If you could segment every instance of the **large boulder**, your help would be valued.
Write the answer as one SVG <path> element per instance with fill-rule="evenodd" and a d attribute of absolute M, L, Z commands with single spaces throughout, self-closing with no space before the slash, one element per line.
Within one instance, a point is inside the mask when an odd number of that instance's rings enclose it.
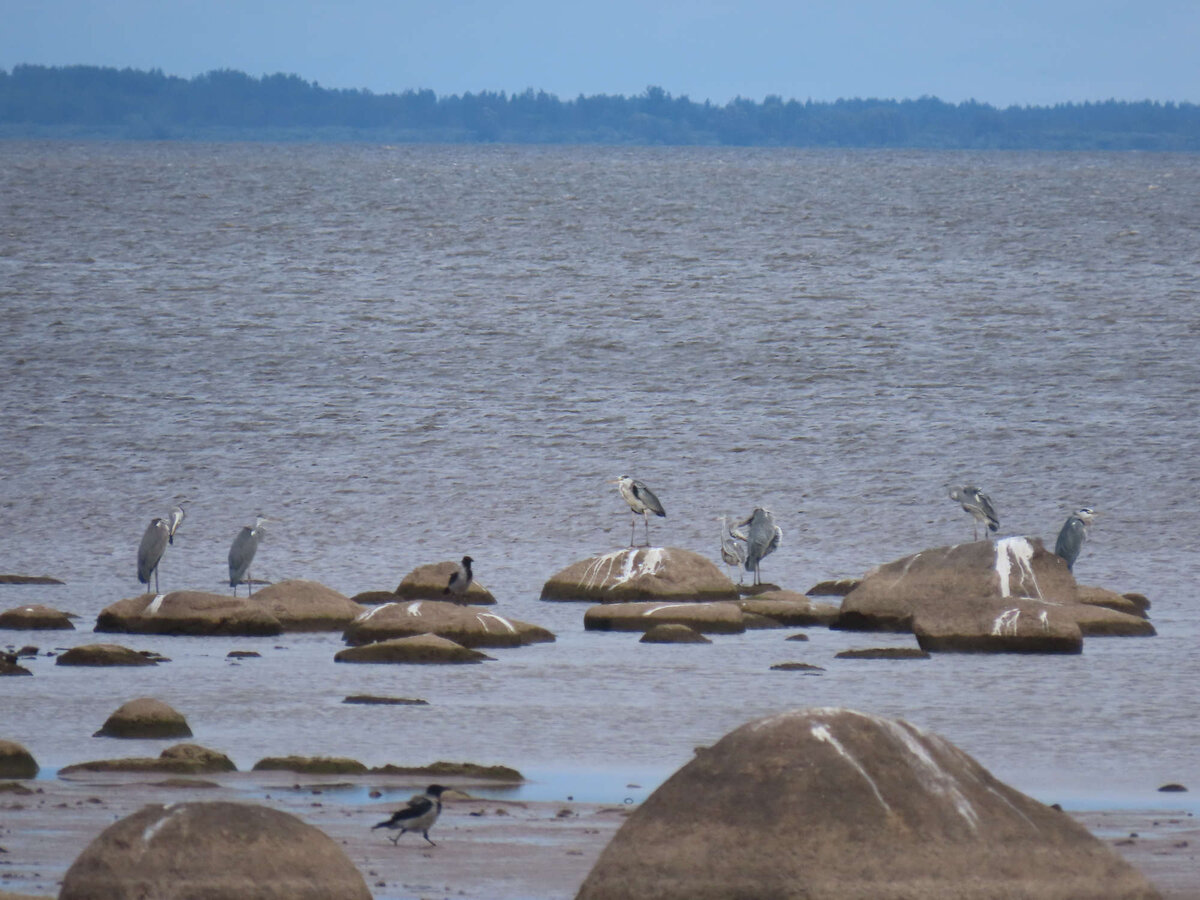
<path fill-rule="evenodd" d="M 446 663 L 476 663 L 491 659 L 485 654 L 435 634 L 419 634 L 401 638 L 395 638 L 347 648 L 335 654 L 335 662 L 360 663 L 410 663 L 423 664 Z"/>
<path fill-rule="evenodd" d="M 66 666 L 153 666 L 162 658 L 152 652 L 138 651 L 116 644 L 100 643 L 82 645 L 65 650 L 56 659 L 56 664 Z"/>
<path fill-rule="evenodd" d="M 37 776 L 39 767 L 31 753 L 22 745 L 16 742 L 5 740 L 0 740 L 0 778 L 15 779 L 31 779 Z"/>
<path fill-rule="evenodd" d="M 447 601 L 417 600 L 385 604 L 366 611 L 357 617 L 344 632 L 343 637 L 347 644 L 355 646 L 388 639 L 423 634 L 439 635 L 465 647 L 515 647 L 533 643 L 554 641 L 554 635 L 545 628 Z"/>
<path fill-rule="evenodd" d="M 361 875 L 335 840 L 291 814 L 260 805 L 225 802 L 188 802 L 148 806 L 108 827 L 86 847 L 64 875 L 59 900 L 138 900 L 149 897 L 159 900 L 322 900 L 372 900 Z"/>
<path fill-rule="evenodd" d="M 901 900 L 1006 900 L 1010 898 L 1153 898 L 1159 896 L 1140 874 L 1064 812 L 1042 804 L 999 782 L 972 758 L 943 739 L 903 722 L 837 709 L 812 709 L 781 714 L 744 725 L 700 753 L 662 785 L 628 818 L 604 850 L 577 895 L 577 900 L 788 898 L 811 900 Z"/>
<path fill-rule="evenodd" d="M 74 626 L 68 614 L 44 605 L 34 604 L 13 608 L 0 614 L 0 629 L 27 630 L 73 630 Z"/>
<path fill-rule="evenodd" d="M 282 634 L 283 627 L 277 618 L 255 600 L 199 591 L 176 591 L 165 594 L 145 594 L 119 601 L 105 608 L 98 617 L 94 631 L 180 635 L 263 636 Z"/>
<path fill-rule="evenodd" d="M 185 775 L 212 774 L 236 771 L 236 766 L 225 754 L 191 743 L 173 745 L 163 750 L 159 757 L 135 757 L 92 761 L 65 766 L 59 770 L 59 775 L 68 775 L 77 772 L 153 772 Z"/>
<path fill-rule="evenodd" d="M 553 576 L 544 584 L 541 600 L 580 601 L 595 603 L 616 603 L 646 601 L 692 602 L 722 601 L 735 602 L 740 598 L 737 588 L 711 560 L 694 552 L 677 548 L 653 548 L 621 549 L 573 563 Z"/>
<path fill-rule="evenodd" d="M 259 606 L 276 619 L 286 632 L 343 630 L 366 608 L 344 595 L 317 582 L 299 579 L 293 579 L 276 583 L 260 589 L 251 596 L 250 602 Z"/>
<path fill-rule="evenodd" d="M 450 577 L 457 569 L 458 563 L 453 560 L 419 566 L 407 574 L 396 589 L 395 594 L 402 600 L 424 599 L 429 600 L 450 600 L 450 596 L 445 591 Z M 466 591 L 453 602 L 471 605 L 492 605 L 496 603 L 494 595 L 476 580 L 472 580 Z"/>
<path fill-rule="evenodd" d="M 632 602 L 628 603 L 605 604 L 589 607 L 584 614 L 584 630 L 615 631 L 646 631 L 657 624 L 684 624 L 701 633 L 742 633 L 746 628 L 742 611 L 736 603 L 715 602 L 695 603 Z"/>
<path fill-rule="evenodd" d="M 183 715 L 167 704 L 154 698 L 138 698 L 124 704 L 111 714 L 102 727 L 94 736 L 125 738 L 168 738 L 191 737 L 192 733 Z"/>

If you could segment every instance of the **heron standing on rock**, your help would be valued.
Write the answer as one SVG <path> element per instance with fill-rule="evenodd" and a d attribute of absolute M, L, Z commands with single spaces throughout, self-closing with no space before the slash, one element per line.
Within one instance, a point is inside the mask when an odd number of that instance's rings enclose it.
<path fill-rule="evenodd" d="M 186 517 L 184 505 L 187 501 L 180 501 L 180 503 L 174 506 L 170 511 L 168 525 L 168 543 L 172 545 L 174 537 L 178 529 Z"/>
<path fill-rule="evenodd" d="M 257 513 L 254 526 L 244 526 L 235 537 L 228 555 L 229 582 L 236 596 L 237 585 L 245 579 L 248 589 L 248 596 L 252 591 L 252 582 L 249 576 L 249 568 L 254 557 L 263 532 L 263 526 L 269 519 Z"/>
<path fill-rule="evenodd" d="M 154 577 L 155 593 L 159 593 L 158 574 L 158 566 L 170 538 L 169 526 L 164 519 L 156 517 L 150 523 L 144 533 L 139 546 L 137 558 L 137 573 L 139 582 L 148 586 L 152 572 Z"/>
<path fill-rule="evenodd" d="M 617 484 L 620 494 L 631 509 L 631 534 L 630 547 L 634 546 L 633 540 L 636 527 L 636 516 L 640 514 L 644 520 L 646 532 L 646 542 L 644 546 L 650 547 L 648 533 L 648 516 L 651 512 L 660 517 L 666 517 L 665 510 L 656 495 L 642 482 L 634 479 L 626 474 L 612 482 Z"/>
<path fill-rule="evenodd" d="M 775 524 L 773 513 L 769 510 L 762 507 L 756 507 L 747 519 L 738 523 L 739 527 L 749 526 L 747 538 L 747 553 L 744 564 L 745 571 L 754 573 L 753 584 L 757 585 L 761 583 L 759 568 L 762 559 L 778 548 L 782 539 L 782 529 Z"/>
<path fill-rule="evenodd" d="M 410 831 L 422 833 L 426 841 L 435 846 L 437 845 L 429 838 L 428 831 L 436 822 L 442 808 L 441 795 L 448 789 L 443 786 L 435 784 L 427 787 L 424 793 L 413 796 L 405 807 L 395 812 L 389 819 L 372 826 L 372 830 L 385 828 L 399 832 L 389 839 L 397 846 L 400 836 Z"/>
<path fill-rule="evenodd" d="M 469 587 L 473 580 L 472 564 L 474 560 L 469 556 L 464 556 L 450 576 L 447 585 L 443 590 L 443 594 L 453 594 L 455 601 L 462 597 Z"/>
<path fill-rule="evenodd" d="M 722 515 L 721 546 L 721 556 L 724 563 L 739 570 L 739 585 L 743 580 L 742 568 L 747 556 L 747 538 L 745 534 L 734 529 L 730 524 L 730 517 Z"/>
<path fill-rule="evenodd" d="M 1058 535 L 1055 547 L 1055 553 L 1066 561 L 1069 571 L 1073 571 L 1073 566 L 1080 552 L 1088 533 L 1088 529 L 1096 514 L 1095 510 L 1089 507 L 1084 507 L 1077 510 L 1067 519 Z"/>
<path fill-rule="evenodd" d="M 996 532 L 998 528 L 998 519 L 991 501 L 989 497 L 976 487 L 963 485 L 950 490 L 949 497 L 960 504 L 963 510 L 971 515 L 973 519 L 973 538 L 978 541 L 977 527 L 981 523 L 985 525 L 985 538 L 989 532 Z"/>

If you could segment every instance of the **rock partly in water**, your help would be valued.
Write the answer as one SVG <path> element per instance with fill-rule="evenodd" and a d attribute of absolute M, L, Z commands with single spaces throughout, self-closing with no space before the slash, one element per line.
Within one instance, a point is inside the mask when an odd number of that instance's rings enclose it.
<path fill-rule="evenodd" d="M 324 900 L 372 900 L 363 878 L 338 844 L 322 832 L 288 813 L 255 804 L 223 802 L 187 802 L 148 806 L 105 829 L 75 860 L 63 879 L 59 900 L 141 900 L 152 896 L 156 900 Z"/>
<path fill-rule="evenodd" d="M 805 595 L 790 591 L 776 590 L 761 593 L 755 596 L 738 600 L 738 606 L 746 613 L 759 615 L 774 620 L 781 627 L 828 626 L 838 618 L 840 611 L 838 607 L 831 604 L 815 604 Z"/>
<path fill-rule="evenodd" d="M 553 576 L 544 584 L 541 600 L 621 603 L 645 601 L 696 602 L 724 601 L 735 602 L 739 597 L 737 588 L 711 560 L 687 549 L 654 547 L 622 549 L 573 563 Z"/>
<path fill-rule="evenodd" d="M 944 900 L 1005 900 L 1010 897 L 1154 899 L 1158 894 L 1135 869 L 1069 817 L 1008 787 L 947 741 L 904 722 L 836 709 L 815 709 L 781 714 L 744 725 L 697 755 L 636 809 L 605 848 L 577 895 L 577 900 L 684 900 L 752 897 L 826 899 L 858 898 Z"/>
<path fill-rule="evenodd" d="M 0 655 L 0 676 L 31 676 L 33 673 L 28 669 L 18 663 L 15 655 L 4 653 Z"/>
<path fill-rule="evenodd" d="M 286 756 L 288 757 L 267 757 L 260 760 L 253 766 L 253 771 L 286 771 L 307 774 L 323 774 L 346 775 L 367 774 L 369 769 L 359 761 L 347 758 L 331 757 Z"/>
<path fill-rule="evenodd" d="M 188 743 L 175 745 L 164 749 L 159 757 L 134 757 L 118 759 L 92 761 L 70 765 L 60 769 L 60 775 L 68 775 L 75 772 L 153 772 L 185 775 L 196 774 L 212 774 L 236 771 L 236 766 L 225 754 L 194 744 Z"/>
<path fill-rule="evenodd" d="M 93 735 L 99 737 L 134 738 L 169 738 L 192 737 L 192 732 L 183 715 L 164 702 L 153 698 L 138 698 L 125 703 L 110 715 L 100 730 Z"/>
<path fill-rule="evenodd" d="M 710 644 L 711 640 L 698 631 L 687 625 L 675 623 L 654 624 L 647 630 L 640 639 L 641 643 Z"/>
<path fill-rule="evenodd" d="M 544 628 L 494 613 L 446 601 L 417 600 L 386 604 L 364 612 L 343 632 L 345 643 L 355 646 L 388 639 L 423 634 L 437 634 L 465 647 L 516 647 L 534 643 L 554 641 L 554 635 Z"/>
<path fill-rule="evenodd" d="M 855 578 L 842 578 L 822 581 L 810 588 L 806 593 L 810 596 L 845 596 L 856 588 L 861 583 L 861 579 Z"/>
<path fill-rule="evenodd" d="M 102 643 L 82 645 L 68 649 L 56 657 L 56 665 L 71 666 L 152 666 L 164 658 L 151 651 L 138 651 L 115 644 Z"/>
<path fill-rule="evenodd" d="M 1143 616 L 1121 612 L 1107 606 L 1079 604 L 1068 609 L 1084 637 L 1118 637 L 1139 636 L 1148 637 L 1157 635 L 1155 627 Z"/>
<path fill-rule="evenodd" d="M 525 780 L 523 775 L 518 770 L 502 765 L 484 765 L 464 762 L 458 763 L 439 761 L 425 766 L 409 767 L 390 764 L 370 769 L 371 774 L 406 776 L 420 776 L 432 780 L 440 778 L 456 778 L 511 782 L 521 782 Z"/>
<path fill-rule="evenodd" d="M 145 594 L 119 601 L 105 608 L 98 617 L 94 631 L 176 635 L 269 636 L 282 633 L 284 627 L 275 616 L 252 599 L 197 591 L 177 591 L 164 594 Z"/>
<path fill-rule="evenodd" d="M 363 606 L 375 606 L 385 603 L 396 602 L 401 598 L 393 591 L 375 590 L 369 590 L 353 595 L 350 599 Z"/>
<path fill-rule="evenodd" d="M 419 634 L 406 637 L 389 639 L 344 649 L 335 654 L 334 661 L 349 663 L 400 663 L 423 664 L 454 663 L 477 663 L 493 659 L 480 651 L 465 647 L 453 641 L 435 634 Z"/>
<path fill-rule="evenodd" d="M 823 667 L 813 664 L 801 662 L 785 662 L 771 665 L 770 669 L 776 671 L 797 671 L 811 673 L 817 673 L 826 671 Z"/>
<path fill-rule="evenodd" d="M 592 606 L 584 613 L 585 630 L 614 631 L 646 631 L 657 624 L 684 624 L 701 633 L 740 633 L 746 630 L 742 612 L 736 603 L 713 602 L 699 603 L 630 602 Z"/>
<path fill-rule="evenodd" d="M 35 778 L 39 771 L 39 767 L 31 753 L 22 745 L 16 742 L 7 740 L 0 740 L 0 778 L 17 779 L 30 779 Z"/>
<path fill-rule="evenodd" d="M 364 607 L 338 592 L 317 582 L 299 579 L 290 579 L 270 585 L 255 592 L 249 600 L 277 619 L 285 632 L 329 631 L 342 630 L 364 611 Z"/>
<path fill-rule="evenodd" d="M 1148 600 L 1143 604 L 1132 598 L 1143 596 L 1137 595 L 1120 594 L 1101 587 L 1093 586 L 1077 585 L 1077 599 L 1079 603 L 1111 609 L 1115 611 L 1142 618 L 1147 618 Z"/>
<path fill-rule="evenodd" d="M 70 614 L 39 604 L 34 604 L 12 608 L 0 614 L 0 629 L 23 630 L 74 630 Z"/>
<path fill-rule="evenodd" d="M 472 580 L 467 589 L 462 595 L 454 599 L 445 590 L 452 574 L 457 570 L 458 561 L 444 561 L 439 563 L 420 565 L 405 576 L 394 592 L 400 600 L 432 600 L 452 602 L 467 605 L 494 605 L 496 601 L 495 596 L 477 580 Z"/>
<path fill-rule="evenodd" d="M 41 575 L 39 576 L 20 574 L 0 574 L 0 584 L 7 585 L 63 585 L 65 582 L 54 577 Z"/>
<path fill-rule="evenodd" d="M 932 657 L 930 653 L 918 647 L 884 647 L 880 648 L 850 649 L 841 651 L 835 654 L 835 658 L 842 659 L 875 659 L 884 660 L 907 659 L 927 659 Z"/>
<path fill-rule="evenodd" d="M 417 698 L 404 698 L 369 695 L 349 695 L 343 699 L 342 703 L 351 704 L 374 705 L 404 705 L 408 706 L 415 705 L 425 706 L 430 704 L 426 700 Z"/>

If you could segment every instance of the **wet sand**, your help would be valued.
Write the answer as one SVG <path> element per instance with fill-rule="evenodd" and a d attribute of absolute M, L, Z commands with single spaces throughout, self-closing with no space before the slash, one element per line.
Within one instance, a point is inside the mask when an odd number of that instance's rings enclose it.
<path fill-rule="evenodd" d="M 424 786 L 424 781 L 373 776 L 319 778 L 288 773 L 235 773 L 228 775 L 191 779 L 141 774 L 88 774 L 21 784 L 33 792 L 4 790 L 0 795 L 0 898 L 55 897 L 66 869 L 92 838 L 107 826 L 147 804 L 216 799 L 262 803 L 293 813 L 338 841 L 361 872 L 376 900 L 425 898 L 475 898 L 479 900 L 554 900 L 573 897 L 595 860 L 633 807 L 599 804 L 513 801 L 471 798 L 479 783 L 456 783 L 467 796 L 452 794 L 430 836 L 438 845 L 431 848 L 419 835 L 404 835 L 394 847 L 385 832 L 370 828 Z M 1200 823 L 1193 815 L 1163 810 L 1075 813 L 1075 818 L 1144 873 L 1168 900 L 1200 899 Z M 383 798 L 364 803 L 365 790 L 382 789 Z"/>

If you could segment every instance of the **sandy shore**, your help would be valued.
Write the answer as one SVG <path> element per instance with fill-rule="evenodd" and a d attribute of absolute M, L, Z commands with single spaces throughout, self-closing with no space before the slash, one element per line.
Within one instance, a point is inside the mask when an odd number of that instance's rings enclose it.
<path fill-rule="evenodd" d="M 369 829 L 425 784 L 418 780 L 373 777 L 321 778 L 284 773 L 237 773 L 215 777 L 186 779 L 140 774 L 85 775 L 21 783 L 32 792 L 7 789 L 0 793 L 0 900 L 16 896 L 55 897 L 66 869 L 92 838 L 107 826 L 147 804 L 216 799 L 267 804 L 295 814 L 337 840 L 362 873 L 376 900 L 419 898 L 475 898 L 479 900 L 546 900 L 572 898 L 602 849 L 630 811 L 631 807 L 577 803 L 522 802 L 453 796 L 430 836 L 439 844 L 431 848 L 418 836 L 405 835 L 394 847 L 383 832 Z M 1164 810 L 1076 813 L 1074 817 L 1141 870 L 1169 900 L 1200 899 L 1200 825 L 1195 816 Z M 383 790 L 383 798 L 366 801 L 366 790 Z M 458 783 L 467 796 L 480 786 Z"/>

